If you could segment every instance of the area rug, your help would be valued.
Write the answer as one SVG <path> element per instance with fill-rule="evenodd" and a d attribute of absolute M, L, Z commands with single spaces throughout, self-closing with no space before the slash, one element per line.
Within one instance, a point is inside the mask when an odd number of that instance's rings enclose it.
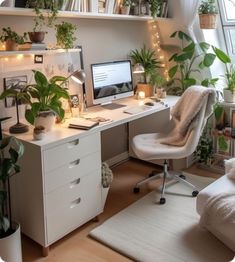
<path fill-rule="evenodd" d="M 232 251 L 210 233 L 201 229 L 198 225 L 199 217 L 196 211 L 196 198 L 191 197 L 189 188 L 179 182 L 170 186 L 167 190 L 165 205 L 159 205 L 156 201 L 160 196 L 160 192 L 152 192 L 112 217 L 90 232 L 90 236 L 135 261 L 152 262 L 220 262 L 231 261 L 234 256 Z M 212 182 L 213 179 L 190 175 L 188 174 L 186 179 L 196 185 L 201 189 Z"/>

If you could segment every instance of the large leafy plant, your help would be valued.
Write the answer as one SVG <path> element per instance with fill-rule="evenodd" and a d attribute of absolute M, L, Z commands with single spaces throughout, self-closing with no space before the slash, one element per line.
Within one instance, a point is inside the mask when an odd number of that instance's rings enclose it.
<path fill-rule="evenodd" d="M 185 33 L 181 31 L 175 31 L 171 36 L 171 38 L 178 38 L 181 42 L 181 47 L 179 52 L 173 54 L 169 61 L 174 62 L 174 65 L 170 68 L 169 73 L 169 78 L 173 81 L 173 85 L 170 89 L 170 92 L 177 95 L 181 95 L 188 87 L 196 84 L 200 84 L 204 86 L 208 86 L 210 85 L 214 86 L 218 79 L 218 78 L 211 79 L 207 78 L 200 80 L 195 76 L 197 75 L 201 76 L 198 78 L 203 78 L 202 73 L 203 70 L 210 67 L 213 63 L 216 57 L 214 53 L 209 52 L 210 45 L 205 42 L 195 43 L 190 36 Z"/>
<path fill-rule="evenodd" d="M 14 232 L 14 229 L 12 225 L 11 213 L 10 192 L 10 178 L 17 173 L 20 172 L 20 167 L 17 163 L 19 158 L 23 155 L 24 149 L 23 144 L 14 137 L 10 136 L 8 137 L 4 137 L 0 142 L 0 238 L 4 238 Z"/>
<path fill-rule="evenodd" d="M 200 5 L 199 4 L 198 13 L 201 14 L 218 14 L 218 8 L 217 8 L 215 0 L 209 0 L 205 1 L 202 1 Z"/>
<path fill-rule="evenodd" d="M 144 83 L 148 83 L 150 81 L 151 75 L 156 74 L 156 71 L 157 69 L 162 67 L 161 62 L 156 59 L 156 57 L 155 52 L 149 49 L 144 45 L 144 47 L 139 50 L 137 49 L 131 51 L 130 56 L 131 59 L 134 64 L 141 64 L 144 68 L 144 74 L 143 72 L 144 79 Z"/>

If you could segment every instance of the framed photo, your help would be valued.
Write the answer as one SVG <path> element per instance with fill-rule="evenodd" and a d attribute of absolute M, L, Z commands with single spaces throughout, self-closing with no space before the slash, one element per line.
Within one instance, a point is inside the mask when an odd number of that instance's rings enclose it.
<path fill-rule="evenodd" d="M 70 104 L 71 108 L 78 108 L 79 106 L 79 101 L 80 103 L 79 98 L 79 97 L 76 93 L 75 95 L 70 95 Z"/>
<path fill-rule="evenodd" d="M 217 153 L 225 156 L 230 156 L 231 154 L 231 139 L 223 135 L 218 135 L 216 143 L 216 148 Z"/>
<path fill-rule="evenodd" d="M 20 76 L 8 77 L 3 79 L 4 83 L 4 90 L 9 90 L 7 89 L 13 88 L 18 91 L 21 91 L 27 84 L 27 76 L 25 75 Z M 5 100 L 5 107 L 9 108 L 10 107 L 14 107 L 15 105 L 15 98 L 13 97 L 7 97 Z M 20 101 L 18 101 L 18 104 L 22 104 L 22 102 Z"/>

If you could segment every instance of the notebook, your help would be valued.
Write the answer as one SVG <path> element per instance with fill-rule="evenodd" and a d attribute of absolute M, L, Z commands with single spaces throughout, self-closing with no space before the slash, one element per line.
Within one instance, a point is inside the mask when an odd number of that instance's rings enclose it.
<path fill-rule="evenodd" d="M 79 129 L 88 130 L 100 124 L 99 123 L 98 121 L 93 121 L 86 119 L 82 118 L 78 118 L 76 119 L 71 120 L 68 127 L 71 128 L 75 128 Z"/>

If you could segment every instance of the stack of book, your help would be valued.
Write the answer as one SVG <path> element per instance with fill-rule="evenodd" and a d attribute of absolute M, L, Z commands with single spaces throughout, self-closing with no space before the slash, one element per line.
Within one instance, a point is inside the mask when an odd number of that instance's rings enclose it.
<path fill-rule="evenodd" d="M 119 9 L 121 1 L 122 0 L 89 0 L 89 12 L 98 13 L 102 13 L 115 14 L 119 13 Z"/>
<path fill-rule="evenodd" d="M 81 118 L 75 118 L 77 119 L 70 120 L 70 122 L 68 126 L 69 128 L 73 128 L 78 129 L 88 130 L 98 125 L 99 125 L 99 121 L 95 121 L 87 119 Z"/>
<path fill-rule="evenodd" d="M 167 17 L 168 13 L 168 0 L 164 0 L 161 5 L 159 9 L 159 15 L 157 16 L 162 17 L 164 18 Z"/>

